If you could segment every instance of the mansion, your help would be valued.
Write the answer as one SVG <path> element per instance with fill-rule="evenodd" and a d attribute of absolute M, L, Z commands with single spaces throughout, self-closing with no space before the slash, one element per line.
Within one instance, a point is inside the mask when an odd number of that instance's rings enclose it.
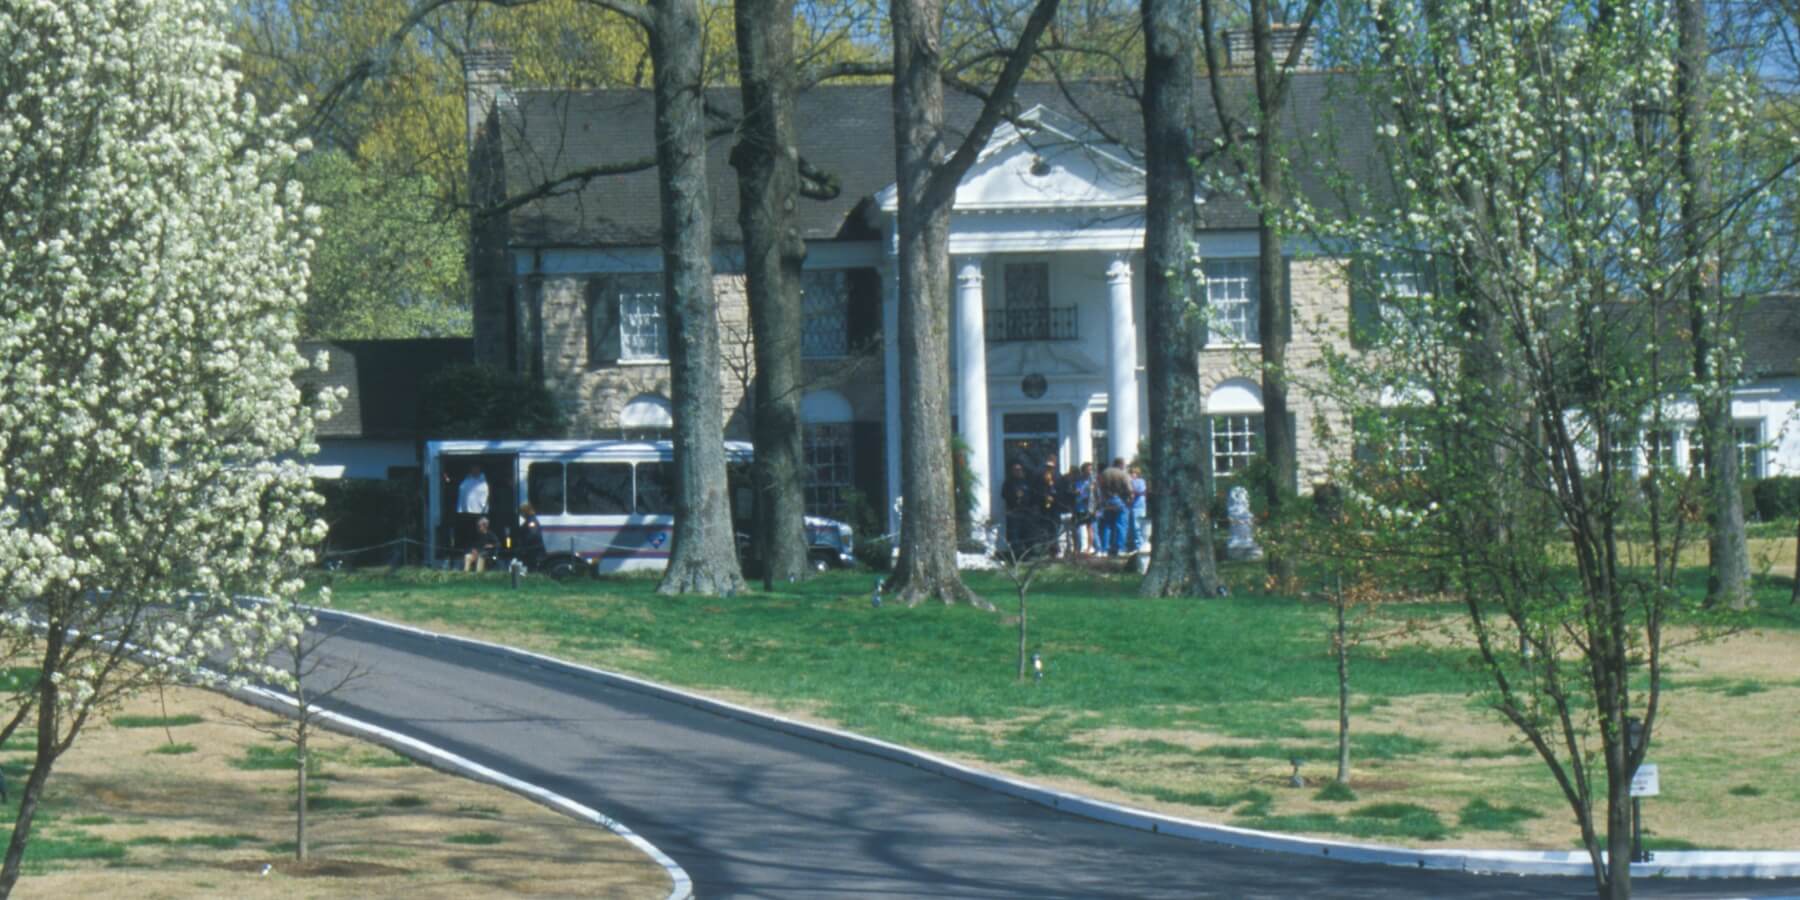
<path fill-rule="evenodd" d="M 1093 87 L 1073 97 L 1045 85 L 1025 85 L 1013 121 L 998 129 L 958 188 L 950 226 L 952 410 L 978 484 L 976 518 L 999 517 L 999 487 L 1009 464 L 1072 466 L 1135 455 L 1147 426 L 1144 313 L 1144 181 L 1136 104 Z M 465 57 L 471 193 L 478 214 L 470 262 L 474 293 L 474 359 L 541 379 L 568 414 L 572 438 L 652 437 L 670 426 L 668 349 L 661 294 L 658 193 L 654 166 L 623 175 L 578 176 L 654 157 L 652 98 L 647 90 L 515 90 L 506 54 L 480 50 Z M 807 389 L 802 401 L 809 510 L 843 518 L 853 497 L 890 511 L 898 489 L 900 453 L 893 121 L 887 85 L 816 87 L 797 98 L 795 129 L 807 168 L 829 179 L 831 199 L 801 199 L 797 219 L 808 248 L 803 279 Z M 1256 221 L 1247 204 L 1224 195 L 1201 197 L 1197 251 L 1204 265 L 1210 332 L 1201 360 L 1215 471 L 1226 478 L 1256 457 L 1263 415 L 1258 373 Z M 1782 319 L 1758 327 L 1766 341 L 1748 340 L 1754 377 L 1734 405 L 1750 474 L 1800 474 L 1800 429 L 1791 420 L 1800 395 L 1800 323 Z M 751 368 L 730 135 L 708 147 L 727 437 L 749 438 Z M 1327 346 L 1350 340 L 1351 293 L 1344 261 L 1300 251 L 1287 264 L 1294 325 L 1289 364 L 1301 369 L 1320 360 Z M 1291 88 L 1289 133 L 1332 135 L 1315 143 L 1353 167 L 1375 165 L 1367 119 L 1349 115 L 1348 85 L 1328 72 L 1297 72 Z M 1350 450 L 1324 439 L 1316 424 L 1343 418 L 1301 389 L 1290 394 L 1304 486 Z M 1298 190 L 1324 203 L 1330 188 L 1296 163 Z M 945 116 L 953 126 L 973 120 L 975 100 L 951 96 Z M 1656 451 L 1680 458 L 1693 442 L 1682 429 L 1658 440 Z M 734 110 L 736 90 L 710 94 L 710 104 Z"/>

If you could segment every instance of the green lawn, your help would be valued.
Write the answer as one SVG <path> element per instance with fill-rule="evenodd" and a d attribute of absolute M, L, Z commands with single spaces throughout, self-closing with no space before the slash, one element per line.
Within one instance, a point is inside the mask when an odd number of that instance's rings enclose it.
<path fill-rule="evenodd" d="M 1549 841 L 1561 848 L 1569 818 L 1538 759 L 1508 743 L 1509 733 L 1474 702 L 1466 651 L 1443 639 L 1365 649 L 1354 658 L 1353 782 L 1361 802 L 1346 805 L 1286 786 L 1295 757 L 1315 786 L 1329 777 L 1336 754 L 1335 665 L 1327 650 L 1328 607 L 1282 597 L 1244 596 L 1199 600 L 1141 600 L 1131 595 L 1136 580 L 1079 571 L 1052 571 L 1032 592 L 1030 650 L 1044 656 L 1046 675 L 1041 683 L 1015 681 L 1017 626 L 1012 585 L 997 575 L 971 574 L 971 584 L 1001 607 L 997 615 L 964 607 L 871 605 L 872 573 L 832 573 L 788 590 L 723 598 L 658 598 L 648 577 L 559 584 L 533 579 L 514 591 L 506 579 L 418 571 L 389 576 L 338 577 L 333 586 L 336 607 L 516 645 L 815 718 L 879 738 L 1196 817 L 1283 829 L 1428 843 L 1439 841 L 1521 846 Z M 1769 804 L 1774 828 L 1784 815 L 1775 798 L 1800 803 L 1800 770 L 1762 759 L 1721 767 L 1709 755 L 1705 768 L 1731 780 L 1716 792 L 1742 805 Z M 1800 693 L 1800 684 L 1722 674 L 1709 681 L 1684 671 L 1681 690 L 1747 705 Z M 1767 640 L 1795 641 L 1785 581 L 1765 586 Z M 1454 605 L 1410 604 L 1403 615 L 1441 623 L 1460 621 Z M 1749 781 L 1772 787 L 1770 796 L 1726 795 L 1727 787 Z M 1664 772 L 1682 770 L 1680 757 L 1663 755 Z M 1725 835 L 1754 845 L 1755 829 Z M 1239 569 L 1232 580 L 1253 583 L 1256 572 Z"/>

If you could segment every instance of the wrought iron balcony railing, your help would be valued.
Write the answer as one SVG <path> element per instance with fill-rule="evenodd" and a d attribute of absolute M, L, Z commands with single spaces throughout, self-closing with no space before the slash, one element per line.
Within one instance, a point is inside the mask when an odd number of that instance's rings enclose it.
<path fill-rule="evenodd" d="M 1075 306 L 1029 309 L 989 309 L 985 320 L 987 341 L 994 343 L 1032 341 L 1071 341 L 1079 339 Z"/>

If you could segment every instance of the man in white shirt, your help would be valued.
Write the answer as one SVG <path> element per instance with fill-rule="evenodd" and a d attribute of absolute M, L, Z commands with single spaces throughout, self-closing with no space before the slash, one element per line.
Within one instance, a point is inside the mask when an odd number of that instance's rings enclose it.
<path fill-rule="evenodd" d="M 458 487 L 457 519 L 457 539 L 459 548 L 466 548 L 472 545 L 477 533 L 477 522 L 489 512 L 489 486 L 479 465 L 472 465 Z"/>

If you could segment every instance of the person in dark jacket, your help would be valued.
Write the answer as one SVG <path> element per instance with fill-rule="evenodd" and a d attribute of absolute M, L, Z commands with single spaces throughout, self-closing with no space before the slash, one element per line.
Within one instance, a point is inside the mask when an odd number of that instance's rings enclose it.
<path fill-rule="evenodd" d="M 514 554 L 531 572 L 541 568 L 546 549 L 541 527 L 533 506 L 529 502 L 519 505 L 520 527 L 520 536 L 516 544 Z"/>
<path fill-rule="evenodd" d="M 1064 510 L 1064 492 L 1056 467 L 1056 462 L 1053 458 L 1046 460 L 1040 475 L 1034 480 L 1032 501 L 1033 521 L 1030 547 L 1035 555 L 1055 554 L 1057 537 L 1060 529 L 1061 515 Z"/>
<path fill-rule="evenodd" d="M 1021 463 L 1015 462 L 1010 465 L 1007 477 L 1002 483 L 1001 494 L 1005 520 L 1005 537 L 1008 545 L 1014 548 L 1014 552 L 1021 552 L 1030 542 L 1031 500 L 1032 490 Z"/>

